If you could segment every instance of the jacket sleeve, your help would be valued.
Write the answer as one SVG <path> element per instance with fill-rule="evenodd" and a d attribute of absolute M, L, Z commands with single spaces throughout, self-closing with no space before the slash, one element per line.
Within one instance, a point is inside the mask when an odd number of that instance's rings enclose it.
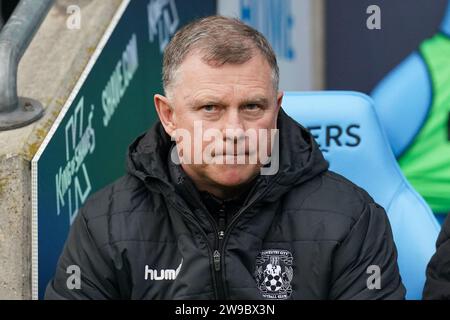
<path fill-rule="evenodd" d="M 427 277 L 423 294 L 423 298 L 427 300 L 450 300 L 450 214 L 446 219 L 438 238 L 436 246 L 437 250 L 428 264 L 426 273 Z"/>
<path fill-rule="evenodd" d="M 336 250 L 332 264 L 332 279 L 329 299 L 352 299 L 361 300 L 384 299 L 404 299 L 406 291 L 401 281 L 397 260 L 397 254 L 388 218 L 383 208 L 372 202 L 365 205 L 362 213 L 350 229 L 348 234 Z"/>
<path fill-rule="evenodd" d="M 83 207 L 79 212 L 70 230 L 68 238 L 58 262 L 55 277 L 50 282 L 47 287 L 45 295 L 45 299 L 54 300 L 77 299 L 113 299 L 118 298 L 118 291 L 115 285 L 112 259 L 108 258 L 108 246 L 99 246 L 95 239 L 99 237 L 99 233 L 105 233 L 105 230 L 90 230 L 88 221 L 85 216 L 85 208 Z M 76 274 L 71 266 L 78 267 L 80 272 L 81 280 L 79 288 L 74 287 Z"/>

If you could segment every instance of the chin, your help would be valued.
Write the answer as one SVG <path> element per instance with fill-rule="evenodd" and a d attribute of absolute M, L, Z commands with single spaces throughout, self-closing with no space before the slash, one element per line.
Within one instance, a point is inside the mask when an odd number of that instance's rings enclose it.
<path fill-rule="evenodd" d="M 255 177 L 255 173 L 259 172 L 259 167 L 251 165 L 221 165 L 215 168 L 209 178 L 219 185 L 221 185 L 229 187 L 238 186 L 246 183 Z"/>

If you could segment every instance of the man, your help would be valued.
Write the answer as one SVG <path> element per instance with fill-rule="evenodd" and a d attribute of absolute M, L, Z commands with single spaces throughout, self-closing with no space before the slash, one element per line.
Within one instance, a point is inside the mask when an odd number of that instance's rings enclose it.
<path fill-rule="evenodd" d="M 426 273 L 427 277 L 424 290 L 423 297 L 426 300 L 450 300 L 450 218 L 448 215 L 442 227 L 442 229 L 437 240 L 437 250 L 428 264 Z"/>
<path fill-rule="evenodd" d="M 155 94 L 154 101 L 160 120 L 144 135 L 138 138 L 129 148 L 127 175 L 91 197 L 81 210 L 73 226 L 58 265 L 55 278 L 48 286 L 46 297 L 50 299 L 394 299 L 404 299 L 405 291 L 398 272 L 396 249 L 385 212 L 367 193 L 342 177 L 330 171 L 312 136 L 281 110 L 283 93 L 278 91 L 279 73 L 276 57 L 266 39 L 257 31 L 234 19 L 214 16 L 193 22 L 177 32 L 164 52 L 163 81 L 166 96 Z M 75 264 L 81 269 L 81 285 L 79 289 L 68 289 L 66 268 Z M 380 270 L 381 281 L 373 281 L 373 268 Z"/>

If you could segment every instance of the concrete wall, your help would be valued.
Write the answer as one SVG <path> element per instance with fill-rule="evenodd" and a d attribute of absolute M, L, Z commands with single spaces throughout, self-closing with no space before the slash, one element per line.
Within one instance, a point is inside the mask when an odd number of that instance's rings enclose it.
<path fill-rule="evenodd" d="M 122 1 L 118 0 L 57 0 L 36 34 L 19 65 L 18 84 L 19 95 L 39 100 L 45 108 L 45 114 L 42 119 L 26 127 L 9 131 L 0 131 L 0 299 L 31 299 L 31 160 L 39 147 L 68 97 L 110 21 Z M 81 8 L 81 28 L 71 30 L 65 26 L 68 18 L 67 7 L 75 4 Z"/>

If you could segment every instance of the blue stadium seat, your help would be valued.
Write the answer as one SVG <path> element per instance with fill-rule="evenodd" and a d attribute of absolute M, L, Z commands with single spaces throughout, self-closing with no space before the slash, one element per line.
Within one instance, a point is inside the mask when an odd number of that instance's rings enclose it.
<path fill-rule="evenodd" d="M 435 250 L 435 244 L 440 228 L 431 210 L 419 194 L 412 188 L 403 175 L 399 167 L 375 112 L 372 99 L 364 94 L 353 92 L 344 92 L 325 91 L 300 93 L 294 92 L 286 92 L 283 101 L 283 109 L 294 119 L 308 129 L 316 139 L 325 157 L 330 163 L 330 169 L 344 176 L 367 191 L 381 205 L 385 208 L 391 224 L 398 253 L 398 262 L 402 279 L 407 291 L 407 299 L 421 299 L 425 278 L 426 266 Z"/>
<path fill-rule="evenodd" d="M 380 82 L 371 94 L 377 114 L 383 127 L 395 156 L 398 157 L 404 152 L 414 139 L 424 123 L 428 114 L 432 95 L 430 80 L 428 73 L 427 67 L 418 52 L 414 52 L 403 61 Z"/>

